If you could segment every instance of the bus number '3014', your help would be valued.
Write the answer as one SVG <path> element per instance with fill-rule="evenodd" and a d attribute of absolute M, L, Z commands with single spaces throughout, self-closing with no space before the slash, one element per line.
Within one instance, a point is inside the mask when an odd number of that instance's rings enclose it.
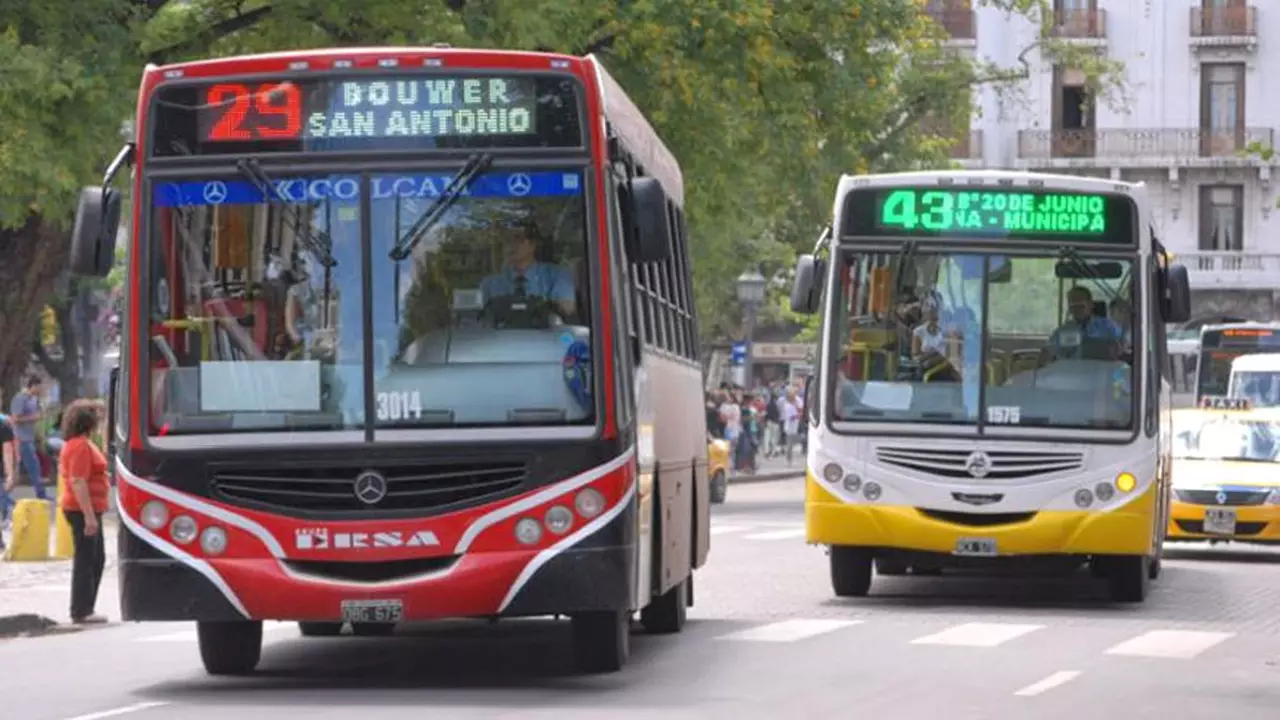
<path fill-rule="evenodd" d="M 413 391 L 402 391 L 380 392 L 376 395 L 377 406 L 376 411 L 378 421 L 399 421 L 409 419 L 420 419 L 422 415 L 422 408 L 420 392 L 415 390 Z"/>

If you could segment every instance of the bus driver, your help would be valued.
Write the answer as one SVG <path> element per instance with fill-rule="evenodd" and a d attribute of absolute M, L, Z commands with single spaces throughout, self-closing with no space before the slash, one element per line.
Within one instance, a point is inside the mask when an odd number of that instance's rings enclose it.
<path fill-rule="evenodd" d="M 504 246 L 505 264 L 500 272 L 486 277 L 481 281 L 480 288 L 486 302 L 499 297 L 541 297 L 551 301 L 564 320 L 570 318 L 575 310 L 575 288 L 571 273 L 565 268 L 555 264 L 542 262 L 535 259 L 540 235 L 534 220 L 526 218 L 496 224 Z"/>

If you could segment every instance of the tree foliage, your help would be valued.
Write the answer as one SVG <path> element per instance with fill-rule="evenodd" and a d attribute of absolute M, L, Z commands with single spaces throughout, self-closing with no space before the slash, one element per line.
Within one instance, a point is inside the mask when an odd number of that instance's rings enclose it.
<path fill-rule="evenodd" d="M 598 2 L 451 0 L 364 0 L 358 7 L 332 0 L 79 0 L 72 3 L 27 4 L 15 17 L 0 18 L 0 57 L 6 57 L 6 76 L 0 80 L 0 115 L 13 130 L 0 136 L 0 258 L 15 243 L 36 243 L 33 227 L 54 235 L 67 224 L 78 186 L 94 180 L 118 143 L 117 128 L 129 115 L 142 65 L 217 55 L 345 45 L 421 45 L 434 43 L 598 54 L 651 119 L 683 165 L 702 333 L 711 338 L 737 332 L 733 281 L 750 261 L 770 275 L 790 264 L 796 249 L 808 247 L 829 215 L 832 190 L 840 174 L 945 165 L 949 139 L 925 134 L 919 122 L 926 117 L 953 121 L 971 112 L 970 87 L 990 83 L 1010 87 L 1029 76 L 1033 51 L 1082 69 L 1098 87 L 1118 87 L 1118 67 L 1087 50 L 1053 41 L 1048 0 L 978 0 L 1031 20 L 1041 32 L 1015 67 L 997 67 L 948 51 L 942 29 L 924 12 L 925 0 L 741 0 L 732 3 L 695 0 L 602 0 Z M 55 272 L 31 272 L 16 279 L 34 304 L 26 325 L 5 324 L 10 295 L 0 316 L 0 368 L 22 358 L 5 344 L 30 336 Z M 65 261 L 65 245 L 42 261 L 54 268 Z"/>

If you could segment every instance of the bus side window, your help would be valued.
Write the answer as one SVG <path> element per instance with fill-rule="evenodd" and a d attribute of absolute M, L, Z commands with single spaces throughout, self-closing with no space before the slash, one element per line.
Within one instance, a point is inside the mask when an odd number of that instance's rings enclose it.
<path fill-rule="evenodd" d="M 1147 379 L 1146 385 L 1144 423 L 1146 436 L 1155 437 L 1159 429 L 1159 411 L 1161 380 L 1167 364 L 1167 357 L 1164 319 L 1159 300 L 1160 294 L 1160 269 L 1153 254 L 1148 260 L 1148 287 L 1153 291 L 1149 295 L 1146 331 L 1145 375 Z"/>

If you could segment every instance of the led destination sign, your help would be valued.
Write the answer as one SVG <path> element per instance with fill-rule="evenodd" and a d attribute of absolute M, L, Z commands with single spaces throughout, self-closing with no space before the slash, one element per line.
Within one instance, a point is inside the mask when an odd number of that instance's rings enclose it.
<path fill-rule="evenodd" d="M 928 188 L 887 188 L 851 192 L 846 205 L 844 234 L 864 236 L 965 236 L 1120 244 L 1133 244 L 1136 240 L 1133 202 L 1123 196 L 1024 189 Z"/>
<path fill-rule="evenodd" d="M 233 78 L 215 82 L 161 87 L 153 109 L 155 140 L 152 150 L 157 155 L 211 155 L 244 153 L 499 147 L 575 147 L 583 145 L 577 87 L 568 76 L 523 74 L 403 73 L 360 77 L 278 79 L 243 81 Z"/>

